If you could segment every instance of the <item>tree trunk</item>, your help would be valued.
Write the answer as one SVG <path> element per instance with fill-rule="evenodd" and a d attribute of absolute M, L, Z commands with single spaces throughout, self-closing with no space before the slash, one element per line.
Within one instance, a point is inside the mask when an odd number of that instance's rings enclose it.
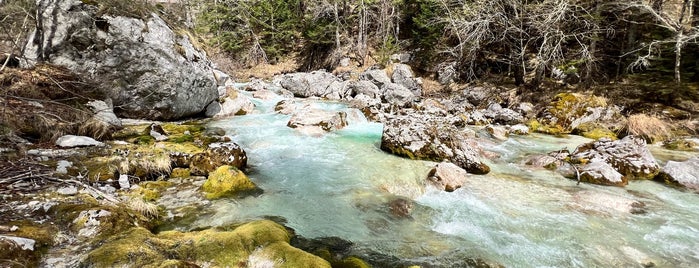
<path fill-rule="evenodd" d="M 683 32 L 679 31 L 676 38 L 675 49 L 675 63 L 674 72 L 675 80 L 678 85 L 681 84 L 681 61 L 682 49 L 684 45 L 683 36 Z"/>

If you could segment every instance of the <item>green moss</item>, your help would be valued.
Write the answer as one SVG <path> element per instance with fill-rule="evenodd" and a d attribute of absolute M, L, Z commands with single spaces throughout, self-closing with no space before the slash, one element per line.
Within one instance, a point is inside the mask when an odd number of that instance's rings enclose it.
<path fill-rule="evenodd" d="M 190 170 L 185 168 L 174 168 L 170 175 L 171 178 L 187 178 L 191 176 Z"/>
<path fill-rule="evenodd" d="M 210 173 L 208 178 L 202 186 L 202 190 L 208 194 L 205 195 L 207 199 L 218 199 L 224 197 L 234 196 L 242 192 L 255 190 L 256 188 L 255 184 L 241 171 L 231 166 L 223 166 Z"/>
<path fill-rule="evenodd" d="M 580 125 L 575 129 L 573 130 L 572 134 L 580 135 L 584 137 L 592 139 L 597 140 L 604 137 L 609 138 L 613 140 L 618 140 L 616 133 L 601 125 L 593 123 L 586 123 Z"/>
<path fill-rule="evenodd" d="M 152 136 L 148 135 L 140 135 L 142 136 L 138 136 L 133 142 L 136 144 L 141 145 L 150 145 L 154 143 L 155 143 L 155 139 Z"/>
<path fill-rule="evenodd" d="M 685 151 L 696 151 L 698 144 L 695 142 L 688 140 L 680 139 L 676 139 L 678 140 L 673 140 L 663 143 L 663 147 L 670 150 Z"/>
<path fill-rule="evenodd" d="M 133 228 L 122 235 L 92 251 L 83 265 L 101 267 L 125 265 L 136 267 L 169 267 L 164 265 L 188 264 L 192 263 L 200 265 L 206 263 L 213 267 L 238 267 L 247 263 L 249 255 L 261 248 L 260 254 L 273 260 L 278 261 L 288 267 L 331 267 L 326 261 L 289 245 L 290 235 L 284 227 L 268 220 L 250 222 L 240 226 L 231 231 L 223 231 L 212 229 L 196 232 L 188 232 L 168 231 L 155 235 L 143 228 Z"/>
<path fill-rule="evenodd" d="M 172 137 L 168 140 L 174 143 L 178 143 L 193 142 L 194 140 L 194 136 L 190 135 L 182 134 L 183 135 L 179 135 L 171 136 Z"/>
<path fill-rule="evenodd" d="M 334 262 L 332 263 L 332 267 L 335 268 L 370 268 L 371 266 L 361 259 L 353 256 L 350 256 L 340 261 Z"/>

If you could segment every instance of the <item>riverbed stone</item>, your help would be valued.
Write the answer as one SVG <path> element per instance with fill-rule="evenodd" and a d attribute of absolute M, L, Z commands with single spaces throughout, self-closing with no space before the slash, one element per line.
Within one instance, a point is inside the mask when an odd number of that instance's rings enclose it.
<path fill-rule="evenodd" d="M 485 129 L 492 137 L 498 140 L 504 141 L 508 139 L 509 137 L 509 132 L 507 128 L 503 126 L 497 125 L 486 125 Z"/>
<path fill-rule="evenodd" d="M 381 88 L 385 86 L 385 85 L 392 84 L 391 80 L 384 69 L 370 69 L 360 74 L 360 80 L 365 80 L 370 82 L 377 86 L 379 88 Z"/>
<path fill-rule="evenodd" d="M 416 97 L 412 91 L 401 85 L 393 83 L 388 83 L 390 84 L 385 84 L 382 88 L 383 93 L 382 98 L 383 102 L 387 103 L 394 106 L 404 108 L 410 107 L 412 103 L 416 100 Z"/>
<path fill-rule="evenodd" d="M 422 95 L 422 89 L 418 79 L 415 78 L 413 73 L 409 65 L 403 64 L 395 64 L 391 67 L 393 68 L 393 72 L 391 77 L 394 84 L 395 83 L 403 86 L 412 92 L 414 96 L 418 96 L 418 97 Z"/>
<path fill-rule="evenodd" d="M 279 83 L 282 88 L 288 90 L 294 94 L 294 96 L 306 98 L 311 97 L 324 97 L 333 93 L 329 89 L 330 85 L 336 82 L 340 82 L 339 78 L 338 78 L 332 74 L 325 71 L 315 71 L 308 73 L 295 73 L 282 75 L 279 79 Z"/>
<path fill-rule="evenodd" d="M 361 94 L 369 97 L 373 99 L 380 99 L 382 93 L 379 87 L 373 83 L 369 81 L 365 80 L 358 80 L 356 81 L 349 81 L 348 86 L 352 93 L 352 96 L 356 96 Z"/>
<path fill-rule="evenodd" d="M 579 167 L 579 171 L 580 181 L 590 183 L 602 185 L 617 186 L 624 186 L 628 184 L 628 179 L 607 163 L 603 161 L 595 159 L 590 162 Z"/>
<path fill-rule="evenodd" d="M 465 182 L 468 175 L 468 172 L 462 168 L 452 163 L 448 162 L 443 162 L 438 164 L 428 173 L 427 178 L 434 186 L 441 190 L 452 192 L 457 189 L 462 187 Z"/>
<path fill-rule="evenodd" d="M 246 96 L 236 91 L 233 91 L 233 94 L 230 94 L 220 102 L 216 101 L 212 102 L 207 108 L 205 114 L 207 117 L 218 118 L 224 118 L 233 116 L 238 115 L 243 115 L 247 114 L 252 113 L 255 107 L 254 103 Z"/>
<path fill-rule="evenodd" d="M 211 143 L 204 152 L 195 154 L 189 158 L 188 166 L 189 166 L 191 174 L 197 176 L 204 176 L 213 171 L 217 168 L 225 165 L 232 166 L 239 169 L 244 169 L 247 165 L 247 155 L 243 148 L 235 143 L 230 142 L 226 143 Z M 186 156 L 181 156 L 182 160 L 180 161 L 186 161 Z M 177 167 L 186 167 L 182 165 L 177 165 Z"/>
<path fill-rule="evenodd" d="M 699 193 L 699 157 L 694 157 L 682 162 L 676 161 L 668 161 L 660 174 L 655 179 L 669 184 L 687 188 Z"/>
<path fill-rule="evenodd" d="M 583 164 L 597 161 L 607 163 L 628 180 L 653 179 L 660 171 L 659 167 L 655 159 L 647 147 L 644 139 L 640 137 L 630 135 L 620 140 L 614 141 L 607 138 L 603 138 L 597 141 L 581 145 L 571 154 L 571 161 L 574 163 Z"/>

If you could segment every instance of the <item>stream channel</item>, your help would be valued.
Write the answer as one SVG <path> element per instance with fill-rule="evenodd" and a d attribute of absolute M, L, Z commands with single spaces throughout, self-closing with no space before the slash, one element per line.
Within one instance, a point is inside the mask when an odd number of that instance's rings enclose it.
<path fill-rule="evenodd" d="M 561 138 L 536 134 L 510 137 L 506 142 L 490 140 L 481 147 L 498 156 L 485 162 L 493 169 L 488 175 L 471 175 L 464 187 L 452 192 L 439 191 L 426 184 L 426 176 L 435 163 L 397 157 L 379 150 L 383 124 L 369 122 L 359 113 L 338 102 L 299 99 L 295 100 L 320 109 L 348 111 L 348 127 L 318 137 L 306 135 L 286 126 L 290 116 L 274 113 L 274 106 L 282 97 L 266 100 L 252 99 L 256 106 L 256 113 L 213 122 L 209 125 L 223 128 L 232 139 L 246 150 L 249 160 L 248 176 L 264 191 L 262 195 L 213 201 L 208 209 L 212 211 L 194 222 L 192 228 L 223 225 L 268 217 L 285 219 L 285 224 L 305 238 L 337 237 L 353 242 L 353 251 L 363 258 L 370 258 L 367 252 L 376 252 L 419 264 L 436 267 L 459 267 L 465 258 L 478 258 L 509 267 L 638 267 L 654 265 L 658 267 L 696 267 L 699 263 L 699 195 L 650 181 L 632 181 L 624 188 L 575 183 L 552 171 L 527 167 L 524 163 L 527 156 L 546 153 L 566 148 L 572 151 L 578 145 L 591 140 L 576 136 Z M 400 197 L 414 201 L 412 212 L 407 218 L 391 215 L 388 203 Z M 661 165 L 668 160 L 685 160 L 693 154 L 666 151 L 657 146 L 650 147 Z M 642 213 L 630 213 L 629 203 L 643 202 Z"/>

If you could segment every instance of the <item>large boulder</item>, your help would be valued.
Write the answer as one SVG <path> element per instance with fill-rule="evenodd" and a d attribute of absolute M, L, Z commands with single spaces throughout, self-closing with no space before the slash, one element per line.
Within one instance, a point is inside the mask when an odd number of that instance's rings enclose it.
<path fill-rule="evenodd" d="M 222 102 L 215 101 L 208 105 L 205 114 L 207 117 L 218 118 L 223 118 L 232 116 L 237 115 L 243 115 L 248 114 L 253 112 L 255 106 L 253 102 L 246 96 L 235 91 L 236 93 L 228 95 L 229 97 L 224 98 Z"/>
<path fill-rule="evenodd" d="M 699 157 L 695 157 L 683 162 L 668 161 L 662 172 L 655 179 L 670 184 L 688 188 L 699 193 Z"/>
<path fill-rule="evenodd" d="M 380 88 L 384 86 L 385 85 L 390 84 L 392 83 L 385 70 L 381 69 L 371 69 L 366 71 L 360 75 L 360 80 L 365 80 L 370 82 L 374 84 L 378 87 Z"/>
<path fill-rule="evenodd" d="M 356 81 L 349 81 L 348 87 L 351 91 L 353 96 L 360 95 L 364 95 L 374 99 L 380 99 L 381 95 L 382 95 L 381 91 L 378 86 L 373 83 L 369 81 L 363 80 Z"/>
<path fill-rule="evenodd" d="M 386 120 L 382 136 L 381 149 L 397 155 L 414 159 L 437 161 L 447 160 L 473 174 L 487 174 L 491 169 L 480 160 L 477 143 L 471 142 L 466 133 L 454 126 L 462 124 L 454 118 L 438 118 L 416 114 L 410 114 L 392 117 Z"/>
<path fill-rule="evenodd" d="M 329 87 L 335 83 L 340 82 L 340 79 L 330 73 L 323 71 L 316 71 L 309 73 L 297 73 L 287 74 L 275 79 L 279 81 L 279 85 L 283 88 L 293 93 L 297 97 L 325 97 L 333 94 L 332 90 L 338 89 L 337 85 Z"/>
<path fill-rule="evenodd" d="M 394 83 L 401 85 L 408 89 L 416 96 L 422 96 L 422 90 L 419 79 L 415 78 L 410 66 L 403 64 L 394 64 L 393 67 L 392 79 Z"/>
<path fill-rule="evenodd" d="M 395 83 L 391 83 L 383 86 L 382 88 L 383 94 L 383 98 L 382 98 L 384 102 L 398 107 L 410 107 L 414 100 L 416 100 L 416 96 L 410 90 L 403 86 Z"/>
<path fill-rule="evenodd" d="M 581 145 L 570 156 L 572 162 L 584 165 L 595 162 L 602 162 L 606 163 L 612 167 L 619 173 L 629 180 L 638 179 L 653 179 L 659 172 L 659 166 L 647 147 L 644 139 L 634 136 L 628 136 L 621 140 L 613 141 L 607 138 L 603 138 L 597 141 Z"/>
<path fill-rule="evenodd" d="M 186 34 L 175 33 L 155 12 L 138 18 L 110 15 L 100 11 L 100 2 L 72 0 L 38 0 L 37 30 L 30 37 L 25 48 L 25 65 L 31 66 L 43 62 L 59 65 L 81 74 L 98 85 L 103 97 L 112 99 L 118 115 L 129 118 L 142 118 L 160 120 L 173 120 L 197 114 L 204 110 L 218 95 L 212 64 L 207 58 L 204 51 L 195 47 Z"/>
<path fill-rule="evenodd" d="M 624 186 L 628 184 L 628 179 L 624 176 L 618 172 L 609 164 L 605 162 L 598 160 L 593 160 L 592 162 L 582 165 L 579 169 L 579 174 L 575 174 L 579 177 L 579 181 L 602 185 L 617 186 Z"/>

